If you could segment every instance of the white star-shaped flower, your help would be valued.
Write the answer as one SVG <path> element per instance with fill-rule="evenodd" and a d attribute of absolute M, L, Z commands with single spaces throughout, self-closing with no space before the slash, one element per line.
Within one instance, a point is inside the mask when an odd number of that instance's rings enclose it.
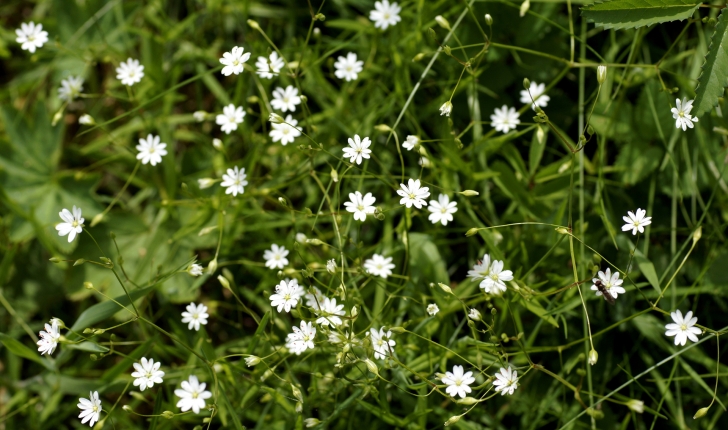
<path fill-rule="evenodd" d="M 239 168 L 235 165 L 232 169 L 228 167 L 227 173 L 222 175 L 221 187 L 226 187 L 226 194 L 231 194 L 234 196 L 244 193 L 244 187 L 248 185 L 247 176 L 245 172 L 245 168 Z"/>
<path fill-rule="evenodd" d="M 467 277 L 472 278 L 471 281 L 478 281 L 485 278 L 489 275 L 490 271 L 491 260 L 489 254 L 485 253 L 482 261 L 479 261 L 474 265 L 473 270 L 468 271 Z"/>
<path fill-rule="evenodd" d="M 256 64 L 257 73 L 261 78 L 270 79 L 274 77 L 274 75 L 278 75 L 285 64 L 283 59 L 279 58 L 278 53 L 273 51 L 268 58 L 264 57 L 258 57 Z"/>
<path fill-rule="evenodd" d="M 432 316 L 436 315 L 439 311 L 439 307 L 435 304 L 429 304 L 426 309 L 427 313 L 431 316 Z"/>
<path fill-rule="evenodd" d="M 489 273 L 483 280 L 479 287 L 484 289 L 487 294 L 500 294 L 506 291 L 506 286 L 505 281 L 509 281 L 513 280 L 512 271 L 508 270 L 503 270 L 504 265 L 503 261 L 498 260 L 494 260 L 490 267 Z"/>
<path fill-rule="evenodd" d="M 400 204 L 410 208 L 413 204 L 416 208 L 420 209 L 424 206 L 428 205 L 427 201 L 424 199 L 430 196 L 429 187 L 421 187 L 420 179 L 414 180 L 409 178 L 408 185 L 400 184 L 401 189 L 397 190 L 397 194 L 401 196 Z"/>
<path fill-rule="evenodd" d="M 292 308 L 296 306 L 299 300 L 305 293 L 302 287 L 298 283 L 296 279 L 291 280 L 282 280 L 275 288 L 276 293 L 269 296 L 272 307 L 276 307 L 279 313 L 283 310 L 288 313 Z"/>
<path fill-rule="evenodd" d="M 450 201 L 448 196 L 444 194 L 440 194 L 437 201 L 433 200 L 429 202 L 428 210 L 431 212 L 428 218 L 433 224 L 440 222 L 444 227 L 449 222 L 453 221 L 453 213 L 457 212 L 457 202 L 453 201 Z"/>
<path fill-rule="evenodd" d="M 191 410 L 196 414 L 199 414 L 200 410 L 206 407 L 206 403 L 205 400 L 212 397 L 212 393 L 205 390 L 206 386 L 206 383 L 200 383 L 198 379 L 195 375 L 190 375 L 188 381 L 181 381 L 181 389 L 175 389 L 174 394 L 181 399 L 175 404 L 184 412 Z"/>
<path fill-rule="evenodd" d="M 74 205 L 72 208 L 72 212 L 64 208 L 59 214 L 60 217 L 64 222 L 57 224 L 55 227 L 58 232 L 59 236 L 64 236 L 68 235 L 68 242 L 70 243 L 75 239 L 76 235 L 81 233 L 84 226 L 85 219 L 82 216 L 82 210 Z"/>
<path fill-rule="evenodd" d="M 452 372 L 446 372 L 445 376 L 441 378 L 442 382 L 447 385 L 446 392 L 453 397 L 459 396 L 464 399 L 472 390 L 469 385 L 475 382 L 472 371 L 464 372 L 463 366 L 455 365 Z"/>
<path fill-rule="evenodd" d="M 234 130 L 237 130 L 238 124 L 243 122 L 246 114 L 242 107 L 238 107 L 236 108 L 234 104 L 229 104 L 223 108 L 223 114 L 218 114 L 216 117 L 216 123 L 221 126 L 221 130 L 227 134 Z"/>
<path fill-rule="evenodd" d="M 313 308 L 314 310 L 318 310 L 323 302 L 325 297 L 321 291 L 316 287 L 312 287 L 310 292 L 305 295 L 306 306 Z"/>
<path fill-rule="evenodd" d="M 623 284 L 623 280 L 619 278 L 619 272 L 611 273 L 611 269 L 607 268 L 605 272 L 599 271 L 597 275 L 599 278 L 593 278 L 593 283 L 600 281 L 604 288 L 611 294 L 614 299 L 618 298 L 618 294 L 623 294 L 627 291 L 621 286 Z M 596 285 L 592 285 L 590 290 L 596 291 L 596 296 L 603 296 Z"/>
<path fill-rule="evenodd" d="M 441 116 L 445 116 L 450 117 L 453 107 L 452 103 L 448 100 L 439 108 Z"/>
<path fill-rule="evenodd" d="M 319 317 L 316 321 L 316 323 L 324 326 L 338 326 L 342 324 L 341 316 L 345 315 L 344 306 L 343 304 L 337 304 L 336 298 L 331 298 L 325 297 L 321 306 L 315 313 Z"/>
<path fill-rule="evenodd" d="M 79 417 L 82 421 L 80 422 L 85 425 L 88 421 L 89 427 L 93 427 L 96 422 L 100 420 L 100 412 L 102 411 L 102 407 L 98 392 L 95 391 L 90 393 L 89 399 L 79 398 L 79 402 L 77 406 L 81 411 Z"/>
<path fill-rule="evenodd" d="M 289 252 L 285 247 L 281 246 L 280 247 L 276 244 L 271 244 L 271 250 L 265 250 L 263 258 L 265 259 L 265 266 L 271 269 L 283 269 L 287 264 L 288 266 L 288 261 L 286 257 L 289 253 Z"/>
<path fill-rule="evenodd" d="M 494 114 L 490 116 L 491 120 L 491 125 L 498 131 L 505 133 L 507 133 L 511 130 L 515 130 L 520 122 L 518 113 L 515 108 L 504 105 L 500 108 L 496 108 Z"/>
<path fill-rule="evenodd" d="M 33 21 L 28 23 L 21 23 L 21 28 L 15 30 L 17 37 L 16 42 L 21 44 L 21 49 L 29 51 L 31 53 L 35 52 L 36 48 L 41 48 L 48 40 L 48 33 L 42 30 L 42 24 L 35 24 Z"/>
<path fill-rule="evenodd" d="M 289 114 L 282 123 L 271 122 L 271 130 L 269 135 L 274 143 L 280 141 L 283 146 L 293 142 L 297 137 L 301 136 L 301 129 L 297 127 L 298 121 L 296 120 Z"/>
<path fill-rule="evenodd" d="M 367 214 L 373 214 L 375 210 L 374 204 L 376 200 L 370 192 L 363 196 L 358 190 L 354 193 L 349 193 L 350 201 L 343 203 L 347 211 L 354 213 L 354 219 L 363 222 L 365 221 Z"/>
<path fill-rule="evenodd" d="M 388 0 L 375 1 L 375 9 L 370 12 L 369 19 L 374 22 L 375 28 L 381 28 L 382 30 L 386 30 L 388 26 L 395 26 L 401 19 L 399 15 L 401 9 L 396 2 L 390 4 Z"/>
<path fill-rule="evenodd" d="M 38 350 L 42 355 L 46 354 L 52 355 L 60 339 L 60 329 L 58 320 L 54 319 L 44 325 L 45 331 L 40 331 L 39 334 L 40 340 L 37 341 Z"/>
<path fill-rule="evenodd" d="M 141 392 L 148 388 L 152 388 L 155 383 L 158 384 L 164 383 L 162 378 L 165 374 L 165 372 L 160 370 L 161 362 L 153 362 L 155 360 L 142 357 L 140 363 L 133 363 L 133 366 L 136 371 L 131 373 L 131 377 L 136 378 L 133 382 L 133 385 L 139 387 Z"/>
<path fill-rule="evenodd" d="M 545 90 L 545 83 L 538 84 L 532 81 L 530 84 L 529 90 L 520 90 L 520 103 L 527 103 L 531 104 L 532 109 L 535 110 L 535 107 L 538 106 L 542 108 L 546 107 L 549 101 L 550 101 L 550 97 L 544 94 Z"/>
<path fill-rule="evenodd" d="M 385 279 L 392 274 L 392 269 L 396 267 L 392 262 L 393 257 L 388 257 L 386 258 L 381 255 L 377 254 L 373 254 L 372 258 L 364 261 L 363 266 L 366 272 L 371 274 L 375 276 L 379 276 Z"/>
<path fill-rule="evenodd" d="M 419 144 L 420 140 L 418 136 L 410 135 L 408 135 L 406 139 L 402 144 L 403 147 L 409 151 L 410 151 Z"/>
<path fill-rule="evenodd" d="M 480 321 L 482 318 L 481 314 L 477 309 L 473 308 L 471 308 L 468 314 L 468 316 L 471 320 L 476 321 Z"/>
<path fill-rule="evenodd" d="M 368 137 L 360 138 L 358 134 L 353 138 L 348 138 L 349 147 L 343 148 L 344 158 L 349 158 L 351 163 L 361 164 L 363 158 L 369 159 L 370 157 L 371 149 L 369 149 L 371 142 Z"/>
<path fill-rule="evenodd" d="M 245 62 L 247 62 L 250 57 L 251 53 L 244 53 L 244 48 L 236 46 L 229 52 L 225 52 L 219 62 L 225 66 L 220 72 L 225 76 L 229 76 L 233 74 L 237 75 L 243 72 L 244 68 L 243 66 Z"/>
<path fill-rule="evenodd" d="M 693 317 L 693 311 L 688 311 L 684 318 L 680 310 L 676 310 L 670 314 L 674 322 L 666 325 L 665 327 L 667 330 L 665 334 L 667 337 L 675 336 L 674 344 L 684 346 L 689 338 L 693 343 L 698 341 L 697 335 L 702 333 L 702 330 L 694 326 L 697 321 L 697 317 Z"/>
<path fill-rule="evenodd" d="M 312 322 L 301 321 L 300 327 L 292 326 L 293 332 L 287 335 L 286 346 L 289 350 L 297 355 L 299 355 L 306 350 L 314 348 L 314 339 L 317 331 Z"/>
<path fill-rule="evenodd" d="M 340 56 L 334 64 L 335 69 L 335 76 L 340 79 L 344 79 L 347 81 L 355 80 L 358 78 L 358 74 L 363 70 L 363 61 L 357 61 L 357 53 L 349 52 L 346 57 Z"/>
<path fill-rule="evenodd" d="M 190 275 L 194 277 L 203 275 L 203 266 L 202 266 L 198 264 L 192 264 L 187 270 Z"/>
<path fill-rule="evenodd" d="M 496 387 L 495 390 L 497 392 L 501 392 L 502 396 L 507 394 L 512 395 L 518 386 L 517 381 L 518 381 L 517 372 L 509 366 L 506 368 L 501 368 L 495 375 L 496 380 L 491 383 Z"/>
<path fill-rule="evenodd" d="M 298 93 L 298 89 L 290 84 L 285 89 L 278 87 L 272 92 L 273 98 L 270 102 L 272 107 L 283 112 L 291 111 L 292 112 L 296 110 L 296 105 L 301 104 L 301 99 Z"/>
<path fill-rule="evenodd" d="M 128 58 L 126 62 L 122 62 L 116 69 L 117 77 L 121 82 L 124 85 L 130 86 L 141 81 L 144 76 L 144 66 L 140 65 L 140 63 L 137 59 Z"/>
<path fill-rule="evenodd" d="M 694 100 L 687 100 L 687 98 L 683 98 L 682 102 L 678 99 L 676 99 L 676 107 L 671 109 L 672 114 L 673 112 L 673 117 L 676 121 L 676 128 L 682 128 L 684 132 L 688 128 L 692 128 L 694 127 L 693 123 L 699 121 L 698 117 L 693 117 L 690 113 L 692 109 Z"/>
<path fill-rule="evenodd" d="M 385 332 L 382 327 L 378 330 L 371 328 L 369 334 L 374 354 L 374 359 L 383 359 L 390 355 L 392 349 L 396 344 L 395 340 L 391 340 L 392 332 L 390 331 Z"/>
<path fill-rule="evenodd" d="M 154 166 L 162 161 L 162 156 L 167 155 L 166 147 L 166 143 L 160 143 L 161 140 L 159 136 L 155 136 L 149 133 L 146 139 L 143 138 L 139 139 L 139 144 L 135 147 L 139 152 L 136 158 L 141 160 L 142 164 L 150 164 Z"/>
<path fill-rule="evenodd" d="M 628 216 L 623 216 L 623 220 L 627 223 L 622 227 L 622 231 L 627 231 L 632 230 L 632 234 L 636 235 L 639 230 L 639 233 L 644 233 L 644 227 L 651 224 L 651 217 L 645 217 L 647 211 L 639 208 L 638 208 L 635 213 L 628 211 Z"/>
<path fill-rule="evenodd" d="M 82 77 L 69 76 L 69 77 L 61 81 L 61 87 L 58 89 L 59 99 L 66 101 L 70 101 L 78 97 L 83 89 L 83 85 L 84 81 Z"/>
<path fill-rule="evenodd" d="M 190 303 L 186 308 L 186 312 L 182 312 L 183 319 L 180 321 L 183 323 L 188 323 L 188 329 L 192 331 L 193 327 L 195 331 L 199 331 L 201 325 L 207 325 L 208 322 L 207 319 L 210 316 L 207 312 L 208 308 L 203 304 L 196 305 L 195 303 Z"/>

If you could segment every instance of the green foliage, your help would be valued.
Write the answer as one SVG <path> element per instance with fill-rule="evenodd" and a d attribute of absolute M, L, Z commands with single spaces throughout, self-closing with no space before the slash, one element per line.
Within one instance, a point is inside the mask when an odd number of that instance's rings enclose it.
<path fill-rule="evenodd" d="M 723 98 L 725 89 L 728 85 L 728 13 L 723 9 L 718 19 L 702 68 L 702 72 L 698 79 L 695 101 L 693 106 L 695 115 L 699 117 L 710 111 L 718 104 L 719 98 Z"/>
<path fill-rule="evenodd" d="M 687 0 L 607 0 L 582 7 L 582 16 L 591 22 L 606 29 L 624 29 L 637 28 L 661 23 L 689 19 L 702 4 Z"/>

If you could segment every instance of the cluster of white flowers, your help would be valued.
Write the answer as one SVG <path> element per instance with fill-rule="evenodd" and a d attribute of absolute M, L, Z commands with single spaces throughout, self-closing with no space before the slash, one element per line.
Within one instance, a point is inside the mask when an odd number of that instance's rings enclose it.
<path fill-rule="evenodd" d="M 482 261 L 474 265 L 473 270 L 470 270 L 467 275 L 473 281 L 480 281 L 479 287 L 489 294 L 498 295 L 506 291 L 506 286 L 505 282 L 512 281 L 513 277 L 512 271 L 508 270 L 503 270 L 504 265 L 503 261 L 495 260 L 491 261 L 489 254 L 485 254 Z"/>

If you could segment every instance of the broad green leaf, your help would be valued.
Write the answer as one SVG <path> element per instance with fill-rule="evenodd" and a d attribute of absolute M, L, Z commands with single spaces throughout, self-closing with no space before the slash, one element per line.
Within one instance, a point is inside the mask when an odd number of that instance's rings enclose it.
<path fill-rule="evenodd" d="M 125 294 L 114 299 L 115 301 L 107 301 L 91 306 L 82 313 L 71 328 L 74 331 L 80 331 L 108 318 L 123 309 L 115 302 L 127 307 L 130 303 L 129 299 Z M 135 300 L 144 296 L 153 290 L 152 286 L 144 289 L 137 290 L 130 292 L 131 299 Z"/>
<path fill-rule="evenodd" d="M 725 88 L 728 84 L 728 14 L 724 9 L 720 15 L 708 49 L 696 89 L 696 95 L 692 113 L 699 117 L 705 113 L 710 111 L 718 103 L 718 99 L 723 96 Z"/>
<path fill-rule="evenodd" d="M 33 361 L 42 365 L 49 370 L 54 370 L 54 366 L 51 361 L 40 356 L 40 353 L 32 350 L 19 341 L 5 334 L 0 332 L 0 343 L 6 347 L 10 352 L 20 357 Z"/>
<path fill-rule="evenodd" d="M 523 301 L 527 309 L 553 326 L 557 328 L 559 327 L 558 322 L 551 316 L 548 313 L 540 304 L 535 301 L 531 300 L 532 301 Z"/>
<path fill-rule="evenodd" d="M 659 279 L 656 273 L 653 263 L 648 259 L 644 257 L 641 253 L 635 252 L 634 258 L 638 265 L 642 273 L 655 290 L 659 293 L 661 291 L 660 286 Z"/>
<path fill-rule="evenodd" d="M 701 3 L 694 0 L 610 0 L 589 5 L 582 8 L 582 16 L 596 25 L 609 29 L 623 29 L 636 28 L 661 23 L 689 19 L 699 7 Z"/>

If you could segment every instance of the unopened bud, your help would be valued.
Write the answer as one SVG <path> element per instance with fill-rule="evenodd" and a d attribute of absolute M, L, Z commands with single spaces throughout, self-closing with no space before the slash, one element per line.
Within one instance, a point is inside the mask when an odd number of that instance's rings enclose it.
<path fill-rule="evenodd" d="M 634 399 L 630 399 L 627 403 L 628 408 L 638 413 L 643 413 L 644 411 L 644 402 L 640 400 Z"/>
<path fill-rule="evenodd" d="M 215 149 L 222 151 L 223 149 L 223 143 L 220 139 L 216 138 L 215 138 L 212 140 L 212 144 Z"/>
<path fill-rule="evenodd" d="M 443 28 L 449 30 L 451 29 L 450 25 L 447 19 L 440 15 L 439 15 L 435 17 L 435 20 L 439 26 L 440 25 Z"/>
<path fill-rule="evenodd" d="M 134 410 L 128 405 L 123 405 L 122 407 L 122 411 L 123 410 L 127 412 L 131 412 Z"/>
<path fill-rule="evenodd" d="M 600 85 L 604 83 L 606 81 L 607 73 L 607 67 L 604 65 L 599 65 L 597 68 L 597 80 Z"/>
<path fill-rule="evenodd" d="M 522 17 L 527 13 L 530 7 L 530 0 L 525 0 L 521 5 L 519 11 L 519 16 Z"/>
<path fill-rule="evenodd" d="M 231 290 L 231 287 L 229 282 L 226 278 L 221 275 L 220 274 L 217 278 L 223 287 L 229 290 Z"/>
<path fill-rule="evenodd" d="M 476 196 L 480 195 L 479 194 L 479 192 L 472 190 L 465 190 L 457 193 L 467 197 Z"/>
<path fill-rule="evenodd" d="M 529 90 L 530 88 L 530 84 L 531 84 L 529 79 L 528 78 L 524 78 L 523 81 L 523 85 L 524 89 Z"/>
<path fill-rule="evenodd" d="M 364 361 L 369 371 L 369 372 L 373 373 L 378 376 L 379 374 L 377 365 L 371 360 L 367 358 Z"/>
<path fill-rule="evenodd" d="M 449 294 L 453 294 L 453 293 L 450 287 L 442 283 L 438 283 L 438 285 L 445 293 Z"/>
<path fill-rule="evenodd" d="M 57 257 L 53 257 L 48 260 L 54 263 L 58 263 L 62 261 L 63 261 L 63 260 Z"/>
<path fill-rule="evenodd" d="M 325 21 L 326 18 L 324 14 L 320 13 L 319 13 L 314 16 L 314 18 L 315 20 L 320 21 Z"/>
<path fill-rule="evenodd" d="M 537 141 L 539 144 L 543 144 L 545 137 L 545 133 L 542 127 L 537 125 L 536 134 Z"/>
<path fill-rule="evenodd" d="M 211 260 L 207 268 L 208 273 L 212 274 L 213 273 L 216 271 L 218 264 L 216 257 L 215 259 Z"/>
<path fill-rule="evenodd" d="M 215 184 L 215 180 L 211 178 L 200 178 L 202 179 L 198 179 L 198 185 L 200 189 L 205 189 L 210 187 Z"/>
<path fill-rule="evenodd" d="M 378 131 L 381 132 L 388 132 L 392 130 L 391 127 L 386 124 L 379 124 L 373 127 Z"/>
<path fill-rule="evenodd" d="M 446 427 L 458 422 L 461 418 L 461 415 L 457 415 L 450 418 L 444 423 L 445 428 Z"/>
<path fill-rule="evenodd" d="M 699 409 L 694 416 L 693 419 L 698 419 L 706 415 L 709 409 L 709 407 L 706 407 Z"/>
<path fill-rule="evenodd" d="M 477 309 L 471 308 L 468 315 L 469 318 L 474 321 L 481 321 L 482 318 L 481 314 Z"/>
<path fill-rule="evenodd" d="M 478 400 L 472 397 L 467 397 L 463 398 L 456 400 L 456 403 L 466 405 L 472 405 L 479 402 L 478 401 Z"/>
<path fill-rule="evenodd" d="M 278 124 L 284 123 L 284 119 L 279 115 L 276 113 L 270 113 L 269 118 L 269 120 L 271 123 Z"/>
<path fill-rule="evenodd" d="M 175 414 L 172 411 L 166 410 L 165 411 L 161 413 L 161 416 L 167 419 L 171 419 L 173 418 Z"/>
<path fill-rule="evenodd" d="M 85 263 L 86 260 L 84 259 L 79 259 L 74 262 L 73 266 L 77 266 L 82 264 Z"/>
<path fill-rule="evenodd" d="M 320 420 L 316 418 L 306 418 L 308 419 L 304 419 L 303 421 L 306 427 L 309 428 L 317 426 L 319 423 L 320 425 Z"/>
<path fill-rule="evenodd" d="M 694 243 L 698 242 L 702 236 L 702 226 L 698 226 L 694 233 L 692 238 Z"/>
<path fill-rule="evenodd" d="M 586 409 L 586 413 L 590 416 L 595 419 L 601 419 L 604 417 L 604 413 L 600 410 L 597 410 L 591 407 Z"/>
<path fill-rule="evenodd" d="M 331 177 L 334 183 L 338 182 L 339 179 L 337 171 L 333 168 L 332 167 L 331 173 Z"/>
<path fill-rule="evenodd" d="M 251 367 L 256 365 L 260 363 L 261 359 L 259 357 L 255 356 L 245 357 L 245 362 L 248 367 Z"/>
<path fill-rule="evenodd" d="M 443 52 L 444 50 L 445 54 L 450 56 L 451 54 L 451 49 L 448 45 L 444 45 L 443 48 Z"/>
<path fill-rule="evenodd" d="M 424 58 L 425 54 L 423 53 L 419 53 L 413 57 L 412 62 L 418 62 Z"/>
<path fill-rule="evenodd" d="M 296 413 L 301 414 L 303 410 L 303 402 L 297 402 L 295 408 Z"/>
<path fill-rule="evenodd" d="M 325 243 L 318 239 L 313 238 L 315 239 L 307 239 L 306 242 L 308 244 L 319 246 L 324 244 Z"/>
<path fill-rule="evenodd" d="M 474 235 L 478 233 L 479 229 L 480 228 L 470 228 L 465 234 L 466 237 L 469 237 Z"/>
<path fill-rule="evenodd" d="M 260 30 L 260 28 L 259 24 L 255 21 L 251 19 L 248 19 L 247 22 L 248 25 L 252 28 L 256 30 Z"/>
<path fill-rule="evenodd" d="M 593 366 L 594 365 L 597 363 L 598 359 L 598 354 L 596 350 L 592 349 L 591 349 L 589 353 L 588 363 Z"/>
<path fill-rule="evenodd" d="M 358 310 L 357 306 L 353 306 L 351 310 L 351 314 L 352 318 L 356 318 L 358 315 Z"/>
<path fill-rule="evenodd" d="M 404 327 L 398 326 L 396 327 L 391 327 L 389 330 L 395 333 L 401 334 L 406 332 L 406 330 Z"/>
<path fill-rule="evenodd" d="M 53 118 L 52 121 L 52 126 L 54 126 L 59 122 L 62 117 L 63 110 L 59 110 L 59 111 L 55 113 Z"/>
<path fill-rule="evenodd" d="M 491 15 L 489 14 L 485 14 L 485 21 L 488 26 L 492 26 L 493 22 L 493 19 Z"/>
<path fill-rule="evenodd" d="M 84 282 L 83 285 L 85 289 L 93 289 L 94 287 L 92 283 L 90 282 Z"/>
<path fill-rule="evenodd" d="M 94 125 L 95 121 L 93 117 L 88 114 L 83 114 L 78 120 L 79 124 L 86 125 Z"/>
<path fill-rule="evenodd" d="M 287 203 L 285 199 L 286 198 L 280 197 L 279 196 L 278 200 L 281 205 L 285 207 L 287 206 Z"/>
<path fill-rule="evenodd" d="M 297 387 L 295 385 L 291 384 L 291 388 L 293 396 L 301 403 L 303 403 L 303 399 L 301 390 Z"/>
<path fill-rule="evenodd" d="M 563 235 L 569 234 L 569 230 L 567 228 L 563 227 L 559 227 L 555 229 L 559 234 L 565 234 Z"/>

